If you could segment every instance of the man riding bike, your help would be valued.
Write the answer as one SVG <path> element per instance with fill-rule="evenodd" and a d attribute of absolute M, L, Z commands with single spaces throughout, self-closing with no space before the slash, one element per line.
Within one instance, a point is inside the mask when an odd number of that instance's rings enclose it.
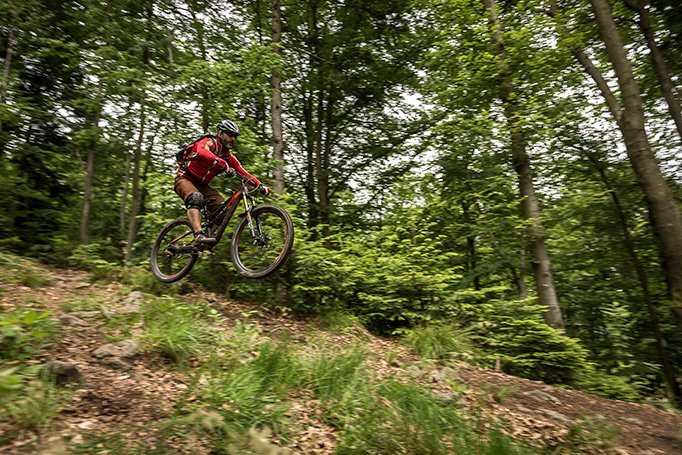
<path fill-rule="evenodd" d="M 185 203 L 188 219 L 194 232 L 194 244 L 201 247 L 215 245 L 216 241 L 215 237 L 208 237 L 201 227 L 201 210 L 205 205 L 210 213 L 224 202 L 224 198 L 216 190 L 208 185 L 218 173 L 232 169 L 241 177 L 246 179 L 266 195 L 270 194 L 270 189 L 245 170 L 235 156 L 230 151 L 240 133 L 237 124 L 231 120 L 223 120 L 218 123 L 216 136 L 207 136 L 194 143 L 188 154 L 179 160 L 174 185 L 174 190 Z"/>

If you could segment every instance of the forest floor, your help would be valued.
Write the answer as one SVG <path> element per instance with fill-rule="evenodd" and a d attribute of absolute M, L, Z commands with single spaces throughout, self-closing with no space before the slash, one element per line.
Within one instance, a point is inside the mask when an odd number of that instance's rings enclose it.
<path fill-rule="evenodd" d="M 201 301 L 222 315 L 215 320 L 227 330 L 239 321 L 255 326 L 260 337 L 289 339 L 304 346 L 311 338 L 324 336 L 331 345 L 341 346 L 360 342 L 372 355 L 369 362 L 376 378 L 409 378 L 457 405 L 472 415 L 485 416 L 485 422 L 494 422 L 507 434 L 540 447 L 551 448 L 550 453 L 680 454 L 682 415 L 647 405 L 610 400 L 462 363 L 439 364 L 424 362 L 397 340 L 378 337 L 359 330 L 336 333 L 323 330 L 316 319 L 295 317 L 251 304 L 229 300 L 217 294 L 196 290 L 178 298 L 193 302 Z M 0 454 L 11 453 L 151 453 L 129 450 L 125 447 L 153 447 L 160 436 L 158 423 L 172 415 L 178 401 L 191 401 L 192 360 L 186 368 L 178 368 L 158 355 L 143 351 L 123 369 L 93 361 L 93 351 L 109 342 L 139 335 L 140 322 L 120 333 L 110 326 L 111 315 L 130 307 L 132 287 L 115 282 L 109 283 L 92 282 L 89 273 L 40 267 L 49 283 L 36 287 L 4 282 L 0 294 L 0 313 L 19 308 L 52 311 L 51 317 L 60 325 L 59 337 L 49 348 L 28 361 L 37 365 L 54 359 L 75 364 L 82 378 L 47 428 L 17 430 L 10 421 L 0 422 Z M 334 452 L 339 431 L 323 418 L 319 402 L 303 392 L 289 396 L 287 416 L 293 422 L 287 443 L 271 437 L 272 444 L 286 445 L 290 451 L 281 453 L 329 454 Z M 161 453 L 212 453 L 201 437 L 179 440 L 170 435 Z M 263 449 L 262 453 L 280 453 Z M 111 448 L 113 437 L 118 443 Z"/>

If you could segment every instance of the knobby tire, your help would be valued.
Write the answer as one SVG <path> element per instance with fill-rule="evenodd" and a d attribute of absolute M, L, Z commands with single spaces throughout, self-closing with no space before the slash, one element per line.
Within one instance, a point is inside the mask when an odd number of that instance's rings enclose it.
<path fill-rule="evenodd" d="M 190 254 L 168 255 L 165 254 L 171 243 L 175 239 L 174 234 L 169 235 L 176 227 L 181 229 L 177 232 L 182 232 L 182 226 L 186 227 L 188 236 L 182 240 L 187 244 L 193 239 L 191 224 L 185 219 L 179 219 L 169 222 L 159 234 L 153 246 L 151 256 L 151 269 L 155 277 L 160 281 L 164 283 L 172 283 L 178 281 L 186 276 L 192 269 L 198 259 L 198 253 L 196 252 Z M 176 272 L 171 274 L 161 269 L 168 265 L 175 259 L 188 261 Z M 163 259 L 168 260 L 168 264 L 159 264 L 159 252 L 163 252 Z"/>
<path fill-rule="evenodd" d="M 237 227 L 233 236 L 230 249 L 232 262 L 237 270 L 242 276 L 255 279 L 267 277 L 277 271 L 286 261 L 292 249 L 294 237 L 293 223 L 288 213 L 282 208 L 272 205 L 262 205 L 254 208 L 251 212 L 251 216 L 254 221 L 261 220 L 263 224 L 264 236 L 270 241 L 262 242 L 266 244 L 255 246 L 253 242 L 259 242 L 251 236 L 247 219 L 243 218 Z M 256 260 L 262 261 L 254 266 L 247 260 L 246 255 L 255 251 L 258 256 Z"/>

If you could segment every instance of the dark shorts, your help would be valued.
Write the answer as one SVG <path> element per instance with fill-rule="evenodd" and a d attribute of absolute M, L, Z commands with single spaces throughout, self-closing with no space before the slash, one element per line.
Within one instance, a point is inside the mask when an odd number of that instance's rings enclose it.
<path fill-rule="evenodd" d="M 224 199 L 215 189 L 211 188 L 208 184 L 191 180 L 183 176 L 176 176 L 174 184 L 174 190 L 184 202 L 193 192 L 200 192 L 204 197 L 207 209 L 211 212 L 217 209 L 218 206 L 223 203 Z"/>

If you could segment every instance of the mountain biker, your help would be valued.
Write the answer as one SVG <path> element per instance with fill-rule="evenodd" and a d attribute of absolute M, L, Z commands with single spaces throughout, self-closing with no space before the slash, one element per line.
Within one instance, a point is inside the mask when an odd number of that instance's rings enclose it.
<path fill-rule="evenodd" d="M 231 120 L 223 120 L 218 123 L 216 130 L 216 136 L 205 136 L 193 145 L 190 154 L 183 160 L 178 160 L 178 166 L 174 183 L 174 190 L 185 203 L 188 218 L 194 233 L 194 244 L 198 246 L 206 246 L 215 245 L 216 239 L 207 235 L 201 228 L 201 208 L 205 205 L 210 212 L 215 210 L 224 202 L 224 198 L 216 190 L 208 185 L 218 173 L 232 169 L 240 176 L 247 180 L 266 195 L 270 194 L 270 188 L 262 184 L 260 180 L 248 173 L 230 151 L 240 133 L 237 124 Z"/>

